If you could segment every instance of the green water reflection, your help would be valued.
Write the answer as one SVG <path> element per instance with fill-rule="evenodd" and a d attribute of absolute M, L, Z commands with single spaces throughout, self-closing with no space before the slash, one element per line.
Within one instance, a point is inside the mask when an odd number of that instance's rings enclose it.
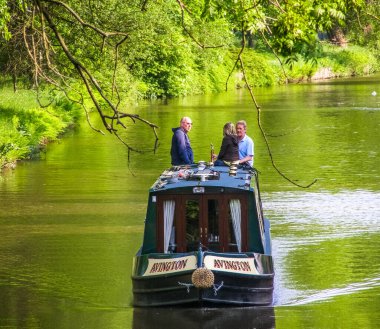
<path fill-rule="evenodd" d="M 85 123 L 61 142 L 49 146 L 43 160 L 21 163 L 15 171 L 5 173 L 0 179 L 0 328 L 169 328 L 174 322 L 177 328 L 233 328 L 232 322 L 239 328 L 375 328 L 380 321 L 377 309 L 380 304 L 380 261 L 378 251 L 380 240 L 380 159 L 379 154 L 380 98 L 370 94 L 379 84 L 379 76 L 365 78 L 323 82 L 316 84 L 303 84 L 256 90 L 256 96 L 262 108 L 261 122 L 267 132 L 275 162 L 284 173 L 301 184 L 309 184 L 314 178 L 319 180 L 309 189 L 299 189 L 280 177 L 272 167 L 263 139 L 257 127 L 257 115 L 245 91 L 232 92 L 227 94 L 172 100 L 166 103 L 142 104 L 135 111 L 159 125 L 160 146 L 156 153 L 133 154 L 128 165 L 126 149 L 110 135 L 102 136 L 91 130 Z M 249 123 L 248 134 L 255 139 L 255 165 L 261 174 L 261 188 L 266 216 L 271 219 L 276 274 L 274 307 L 264 310 L 232 308 L 224 309 L 134 310 L 131 305 L 132 300 L 130 276 L 133 256 L 141 243 L 146 207 L 147 191 L 161 171 L 169 165 L 171 130 L 183 115 L 190 115 L 195 125 L 190 134 L 196 160 L 209 160 L 211 142 L 218 151 L 222 137 L 222 127 L 225 122 L 244 119 Z M 138 124 L 127 131 L 131 145 L 148 150 L 153 148 L 152 132 Z"/>

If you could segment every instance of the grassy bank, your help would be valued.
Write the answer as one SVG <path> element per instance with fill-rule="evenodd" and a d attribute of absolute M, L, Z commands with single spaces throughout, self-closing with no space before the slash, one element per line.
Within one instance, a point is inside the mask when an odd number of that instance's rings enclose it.
<path fill-rule="evenodd" d="M 305 81 L 343 77 L 360 76 L 371 74 L 380 71 L 380 63 L 376 55 L 367 49 L 357 46 L 349 46 L 345 48 L 325 44 L 320 51 L 312 60 L 307 61 L 299 57 L 288 59 L 280 58 L 280 60 L 272 54 L 266 53 L 258 53 L 251 50 L 247 50 L 243 57 L 245 64 L 245 68 L 251 85 L 257 87 L 279 85 L 287 82 L 291 83 Z M 236 81 L 239 87 L 243 86 L 243 81 Z M 281 60 L 283 65 L 279 64 Z"/>
<path fill-rule="evenodd" d="M 0 94 L 0 169 L 15 166 L 17 160 L 27 159 L 37 156 L 47 143 L 55 140 L 77 121 L 81 113 L 80 109 L 70 104 L 63 98 L 57 98 L 54 103 L 45 108 L 41 108 L 38 103 L 34 92 L 27 90 L 20 90 L 15 93 L 12 87 L 7 85 L 2 87 Z"/>

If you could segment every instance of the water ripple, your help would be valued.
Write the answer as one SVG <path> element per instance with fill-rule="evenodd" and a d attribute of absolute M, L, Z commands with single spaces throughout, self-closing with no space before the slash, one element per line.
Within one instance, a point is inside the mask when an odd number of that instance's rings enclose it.
<path fill-rule="evenodd" d="M 362 282 L 352 283 L 344 287 L 328 289 L 320 291 L 305 291 L 303 296 L 298 296 L 294 299 L 290 299 L 282 303 L 283 306 L 288 305 L 302 305 L 329 300 L 330 300 L 338 296 L 346 295 L 356 293 L 361 291 L 366 290 L 372 289 L 376 287 L 380 287 L 380 275 L 379 277 L 366 279 Z"/>
<path fill-rule="evenodd" d="M 355 281 L 348 283 L 342 283 L 340 288 L 338 276 L 334 286 L 322 290 L 304 289 L 308 282 L 288 282 L 291 271 L 296 272 L 300 270 L 291 266 L 298 266 L 290 261 L 297 250 L 312 251 L 308 246 L 322 246 L 325 242 L 353 238 L 362 241 L 359 245 L 368 247 L 368 240 L 376 241 L 380 228 L 380 192 L 365 190 L 341 191 L 336 193 L 328 192 L 276 192 L 263 194 L 263 205 L 267 216 L 271 219 L 273 239 L 272 243 L 275 268 L 275 305 L 299 305 L 331 299 L 337 296 L 349 294 L 363 290 L 367 290 L 380 286 L 380 276 L 373 272 L 376 277 L 367 279 L 353 278 Z M 376 249 L 367 250 L 355 248 L 356 252 L 371 252 L 375 256 Z M 350 259 L 350 255 L 341 255 L 343 260 Z M 373 247 L 377 243 L 372 242 Z M 334 266 L 335 270 L 340 267 Z"/>
<path fill-rule="evenodd" d="M 269 194 L 263 194 L 264 207 L 268 215 L 276 224 L 287 225 L 294 225 L 295 228 L 302 228 L 303 225 L 316 225 L 322 227 L 337 228 L 329 234 L 339 235 L 354 234 L 360 234 L 363 232 L 378 232 L 380 229 L 380 193 L 378 192 L 363 190 L 355 191 L 343 191 L 336 193 L 321 192 L 317 193 L 291 192 L 277 192 Z"/>

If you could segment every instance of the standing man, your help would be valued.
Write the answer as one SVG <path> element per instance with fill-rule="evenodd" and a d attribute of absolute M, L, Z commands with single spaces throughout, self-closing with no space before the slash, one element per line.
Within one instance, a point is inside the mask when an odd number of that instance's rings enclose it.
<path fill-rule="evenodd" d="M 250 137 L 246 135 L 246 129 L 247 125 L 245 120 L 241 120 L 236 123 L 236 130 L 239 142 L 239 164 L 247 164 L 252 167 L 253 167 L 254 145 L 253 141 Z"/>
<path fill-rule="evenodd" d="M 188 133 L 192 127 L 192 120 L 188 117 L 183 117 L 180 121 L 180 127 L 172 128 L 173 133 L 171 149 L 171 161 L 172 165 L 184 165 L 193 163 L 193 153 L 188 135 Z"/>

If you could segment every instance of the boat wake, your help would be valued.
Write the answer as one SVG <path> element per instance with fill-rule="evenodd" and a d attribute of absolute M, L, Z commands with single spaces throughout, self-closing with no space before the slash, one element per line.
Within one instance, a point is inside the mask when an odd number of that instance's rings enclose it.
<path fill-rule="evenodd" d="M 304 296 L 297 296 L 282 303 L 281 302 L 281 306 L 285 306 L 289 305 L 293 306 L 302 305 L 319 302 L 330 300 L 334 298 L 339 296 L 352 294 L 356 293 L 360 291 L 372 289 L 380 286 L 380 274 L 379 277 L 368 279 L 362 282 L 352 283 L 344 287 L 329 289 L 324 290 L 316 292 L 312 291 L 303 291 Z"/>
<path fill-rule="evenodd" d="M 348 235 L 359 235 L 365 232 L 379 232 L 380 228 L 380 193 L 371 191 L 361 190 L 354 191 L 342 191 L 336 194 L 323 192 L 317 193 L 296 193 L 292 192 L 284 193 L 274 193 L 266 194 L 262 193 L 263 197 L 264 208 L 268 216 L 273 222 L 273 226 L 280 224 L 292 228 L 292 230 L 288 230 L 287 234 L 297 234 L 298 231 L 303 231 L 306 225 L 311 225 L 319 229 L 319 233 L 329 233 L 325 235 L 327 239 L 331 239 L 331 233 L 336 236 L 340 234 L 346 237 Z"/>
<path fill-rule="evenodd" d="M 338 241 L 342 247 L 353 243 L 352 249 L 347 248 L 346 252 L 353 249 L 357 254 L 364 253 L 377 253 L 376 242 L 380 229 L 380 193 L 366 190 L 358 190 L 356 191 L 342 191 L 335 194 L 322 192 L 318 193 L 296 193 L 292 192 L 279 194 L 275 193 L 264 195 L 264 207 L 272 222 L 272 231 L 274 237 L 272 244 L 276 276 L 275 279 L 274 304 L 278 306 L 283 305 L 300 305 L 330 300 L 338 296 L 350 294 L 380 286 L 380 274 L 377 274 L 376 266 L 371 266 L 374 270 L 370 275 L 375 277 L 368 278 L 368 274 L 359 278 L 352 277 L 352 282 L 348 284 L 340 282 L 339 272 L 335 273 L 336 277 L 335 283 L 330 288 L 322 290 L 304 289 L 306 282 L 289 282 L 290 275 L 293 271 L 298 271 L 297 266 L 301 264 L 292 258 L 298 250 L 302 253 L 312 252 L 314 246 L 318 249 L 327 250 L 330 241 Z M 332 263 L 336 271 L 344 270 L 344 265 Z M 347 261 L 351 259 L 351 254 L 341 255 L 341 261 Z M 322 262 L 320 266 L 325 267 L 327 258 L 314 258 Z M 321 279 L 324 275 L 319 273 Z M 289 266 L 296 266 L 290 269 Z"/>

